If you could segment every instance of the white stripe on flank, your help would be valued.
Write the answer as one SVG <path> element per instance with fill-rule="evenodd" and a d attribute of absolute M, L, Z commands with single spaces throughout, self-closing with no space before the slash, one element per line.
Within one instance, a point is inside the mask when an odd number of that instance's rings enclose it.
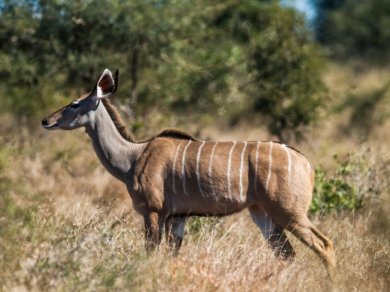
<path fill-rule="evenodd" d="M 282 145 L 285 150 L 287 154 L 288 160 L 288 183 L 290 183 L 291 171 L 291 158 L 290 153 L 288 147 L 284 144 L 282 144 Z"/>
<path fill-rule="evenodd" d="M 213 147 L 211 152 L 209 164 L 208 175 L 210 181 L 210 185 L 212 190 L 213 196 L 216 197 L 215 190 L 212 181 L 212 170 L 213 158 L 216 147 L 218 143 L 219 142 L 215 142 L 214 146 Z"/>
<path fill-rule="evenodd" d="M 228 184 L 228 193 L 230 199 L 231 197 L 231 186 L 230 179 L 231 165 L 231 161 L 232 153 L 237 142 L 235 141 L 233 141 L 233 144 L 230 150 L 228 160 L 227 176 Z"/>
<path fill-rule="evenodd" d="M 175 168 L 178 154 L 181 147 L 182 142 L 181 141 L 177 147 L 174 159 L 172 172 L 173 180 L 173 191 L 176 195 L 177 194 L 176 190 L 176 186 L 175 177 L 176 176 L 175 172 L 176 172 Z"/>
<path fill-rule="evenodd" d="M 198 187 L 200 192 L 202 196 L 203 197 L 204 197 L 204 193 L 201 186 L 199 170 L 200 164 L 200 158 L 202 149 L 205 144 L 205 141 L 203 141 L 200 145 L 198 150 L 196 164 L 196 172 Z"/>
<path fill-rule="evenodd" d="M 240 164 L 240 198 L 242 202 L 244 200 L 243 195 L 243 185 L 242 181 L 243 175 L 244 159 L 244 156 L 245 150 L 247 146 L 247 140 L 246 142 L 245 140 L 243 149 L 241 153 Z"/>
<path fill-rule="evenodd" d="M 266 184 L 266 191 L 268 190 L 269 182 L 271 177 L 272 165 L 272 151 L 273 143 L 271 140 L 270 144 L 269 161 L 268 174 Z"/>
<path fill-rule="evenodd" d="M 255 193 L 257 193 L 257 178 L 258 166 L 258 162 L 259 154 L 258 152 L 260 144 L 260 140 L 259 142 L 258 140 L 256 148 L 255 163 L 255 176 L 254 180 L 255 186 Z"/>
<path fill-rule="evenodd" d="M 186 153 L 188 148 L 192 141 L 193 140 L 189 140 L 187 144 L 184 149 L 183 153 L 182 162 L 182 174 L 183 190 L 185 195 L 188 196 L 188 194 L 186 188 L 186 184 L 185 167 Z"/>

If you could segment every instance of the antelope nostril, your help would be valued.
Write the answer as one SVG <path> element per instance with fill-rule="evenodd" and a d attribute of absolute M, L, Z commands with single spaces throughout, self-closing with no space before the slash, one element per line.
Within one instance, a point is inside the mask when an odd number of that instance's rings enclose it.
<path fill-rule="evenodd" d="M 45 117 L 42 121 L 42 126 L 47 126 L 47 120 Z"/>

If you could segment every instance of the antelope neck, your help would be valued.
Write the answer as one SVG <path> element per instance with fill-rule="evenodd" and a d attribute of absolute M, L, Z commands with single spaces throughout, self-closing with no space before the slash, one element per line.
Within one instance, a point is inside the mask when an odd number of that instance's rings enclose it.
<path fill-rule="evenodd" d="M 123 138 L 118 131 L 108 112 L 101 101 L 91 117 L 91 123 L 85 128 L 92 141 L 94 149 L 98 157 L 107 170 L 115 177 L 125 182 L 132 167 L 141 154 L 147 143 L 137 143 L 131 142 Z"/>

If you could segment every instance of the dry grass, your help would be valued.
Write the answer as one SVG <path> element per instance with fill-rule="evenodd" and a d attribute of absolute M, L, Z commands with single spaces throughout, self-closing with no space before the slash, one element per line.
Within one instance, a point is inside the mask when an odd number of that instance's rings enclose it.
<path fill-rule="evenodd" d="M 124 187 L 107 173 L 99 163 L 83 131 L 48 133 L 38 129 L 32 134 L 25 128 L 13 130 L 10 116 L 1 116 L 0 121 L 0 272 L 0 291 L 95 290 L 179 291 L 327 291 L 332 289 L 323 266 L 317 256 L 294 238 L 290 237 L 298 253 L 293 263 L 281 263 L 275 258 L 246 212 L 223 218 L 191 219 L 187 227 L 187 233 L 179 258 L 172 257 L 163 243 L 159 249 L 149 254 L 145 252 L 141 218 L 131 209 L 131 202 Z M 337 257 L 338 271 L 335 286 L 340 291 L 390 291 L 390 205 L 388 169 L 388 146 L 390 141 L 385 126 L 376 129 L 372 139 L 362 147 L 358 139 L 341 137 L 335 130 L 344 117 L 334 117 L 311 132 L 300 148 L 315 162 L 325 165 L 328 170 L 334 167 L 333 155 L 357 152 L 371 146 L 371 151 L 355 156 L 362 164 L 352 172 L 349 181 L 363 194 L 376 192 L 375 200 L 368 200 L 363 210 L 353 213 L 334 214 L 312 218 L 316 226 L 334 241 Z M 376 87 L 385 82 L 382 72 L 361 74 L 353 80 L 353 72 L 335 70 L 336 74 L 330 74 L 329 81 L 336 86 L 330 90 L 339 97 L 344 95 L 347 89 L 361 84 L 364 90 L 373 79 Z M 204 137 L 227 139 L 268 139 L 264 130 L 248 127 L 223 134 L 212 128 L 200 131 Z"/>
<path fill-rule="evenodd" d="M 270 291 L 326 291 L 331 289 L 325 270 L 319 259 L 296 239 L 292 238 L 292 243 L 296 247 L 298 255 L 293 263 L 285 264 L 276 260 L 246 212 L 221 219 L 191 219 L 187 229 L 187 234 L 180 256 L 176 258 L 170 256 L 164 244 L 156 251 L 149 254 L 145 252 L 141 218 L 131 209 L 131 202 L 124 187 L 108 175 L 98 163 L 83 132 L 48 134 L 43 142 L 41 137 L 17 140 L 4 136 L 1 157 L 0 246 L 0 289 L 6 291 L 35 290 L 104 290 L 108 289 L 154 291 L 237 291 L 265 290 Z M 388 196 L 384 196 L 357 214 L 335 214 L 330 216 L 313 218 L 316 225 L 335 242 L 339 273 L 336 280 L 336 287 L 341 291 L 385 291 L 389 289 L 390 255 L 388 216 Z"/>

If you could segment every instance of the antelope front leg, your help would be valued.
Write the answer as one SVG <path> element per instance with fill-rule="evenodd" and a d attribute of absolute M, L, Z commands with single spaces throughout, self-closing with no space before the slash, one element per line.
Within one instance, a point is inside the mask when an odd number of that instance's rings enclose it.
<path fill-rule="evenodd" d="M 183 240 L 184 236 L 186 220 L 186 217 L 177 217 L 173 216 L 168 218 L 165 222 L 165 227 L 166 239 L 170 247 L 173 251 L 173 256 L 177 256 Z"/>
<path fill-rule="evenodd" d="M 146 249 L 149 251 L 155 249 L 160 242 L 161 240 L 161 228 L 160 224 L 159 215 L 155 212 L 151 212 L 143 216 L 144 217 L 145 229 Z"/>

